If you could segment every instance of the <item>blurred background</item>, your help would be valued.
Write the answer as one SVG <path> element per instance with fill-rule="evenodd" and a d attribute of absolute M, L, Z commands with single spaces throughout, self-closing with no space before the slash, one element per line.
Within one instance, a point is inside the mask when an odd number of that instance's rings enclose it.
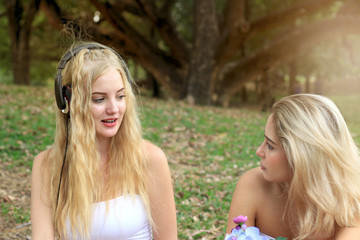
<path fill-rule="evenodd" d="M 360 1 L 356 0 L 187 0 L 107 0 L 82 0 L 78 1 L 62 0 L 0 0 L 0 83 L 7 84 L 36 85 L 52 85 L 57 64 L 60 58 L 72 43 L 79 40 L 96 41 L 113 47 L 121 53 L 127 61 L 132 74 L 144 94 L 159 98 L 185 99 L 190 103 L 205 105 L 236 106 L 246 103 L 261 104 L 265 110 L 276 97 L 297 92 L 311 92 L 324 94 L 337 93 L 359 93 L 360 86 Z"/>
<path fill-rule="evenodd" d="M 323 94 L 331 98 L 339 107 L 358 146 L 360 142 L 360 0 L 80 0 L 0 0 L 0 239 L 31 239 L 30 200 L 31 169 L 34 157 L 43 150 L 52 146 L 55 129 L 55 110 L 53 87 L 58 61 L 75 41 L 95 41 L 113 47 L 124 57 L 139 88 L 140 117 L 144 132 L 144 137 L 162 148 L 167 156 L 172 176 L 177 212 L 179 240 L 210 239 L 223 240 L 230 202 L 238 178 L 244 171 L 259 165 L 259 159 L 254 152 L 264 139 L 263 131 L 270 108 L 275 100 L 288 94 L 304 92 Z"/>

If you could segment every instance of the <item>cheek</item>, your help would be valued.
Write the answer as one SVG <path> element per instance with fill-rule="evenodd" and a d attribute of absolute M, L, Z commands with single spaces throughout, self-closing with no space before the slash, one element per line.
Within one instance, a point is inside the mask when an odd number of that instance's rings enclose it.
<path fill-rule="evenodd" d="M 121 103 L 120 103 L 118 107 L 119 109 L 120 114 L 123 114 L 121 115 L 125 114 L 126 110 L 126 102 L 124 101 Z"/>
<path fill-rule="evenodd" d="M 271 154 L 269 153 L 266 158 L 267 162 L 267 167 L 271 176 L 271 180 L 275 182 L 282 182 L 289 181 L 291 178 L 291 173 L 287 158 L 285 154 L 277 153 L 273 153 Z"/>
<path fill-rule="evenodd" d="M 291 172 L 287 157 L 285 156 L 287 155 L 280 155 L 278 159 L 278 164 L 279 168 L 281 171 L 281 173 L 280 173 L 284 181 L 287 181 L 291 179 Z"/>
<path fill-rule="evenodd" d="M 101 107 L 94 105 L 93 104 L 90 108 L 91 112 L 93 118 L 95 119 L 100 116 L 102 112 Z"/>
<path fill-rule="evenodd" d="M 126 110 L 126 102 L 125 101 L 121 104 L 120 108 L 121 110 L 120 111 L 124 113 Z"/>

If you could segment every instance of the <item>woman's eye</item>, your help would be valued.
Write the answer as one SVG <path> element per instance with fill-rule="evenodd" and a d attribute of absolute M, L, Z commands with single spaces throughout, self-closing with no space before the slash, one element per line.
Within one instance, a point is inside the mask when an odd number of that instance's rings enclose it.
<path fill-rule="evenodd" d="M 268 148 L 268 149 L 273 150 L 274 149 L 273 146 L 272 146 L 268 143 L 266 143 Z"/>
<path fill-rule="evenodd" d="M 119 95 L 118 98 L 119 99 L 121 100 L 122 99 L 126 97 L 124 94 L 123 95 Z"/>
<path fill-rule="evenodd" d="M 105 99 L 103 98 L 96 98 L 91 100 L 95 103 L 100 103 Z"/>

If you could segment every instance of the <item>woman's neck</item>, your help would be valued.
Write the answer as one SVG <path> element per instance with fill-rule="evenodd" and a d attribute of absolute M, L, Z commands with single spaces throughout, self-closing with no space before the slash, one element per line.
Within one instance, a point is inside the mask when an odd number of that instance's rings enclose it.
<path fill-rule="evenodd" d="M 105 138 L 107 139 L 98 139 L 97 141 L 99 154 L 100 154 L 102 165 L 107 163 L 108 161 L 109 151 L 111 143 L 111 139 L 109 138 Z"/>
<path fill-rule="evenodd" d="M 271 189 L 271 190 L 273 194 L 274 195 L 286 197 L 288 196 L 288 184 L 286 183 L 280 182 L 282 183 L 273 183 Z"/>

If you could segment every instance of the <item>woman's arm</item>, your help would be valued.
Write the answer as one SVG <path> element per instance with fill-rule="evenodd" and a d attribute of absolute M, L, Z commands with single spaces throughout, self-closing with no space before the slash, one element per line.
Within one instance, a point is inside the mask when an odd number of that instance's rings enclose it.
<path fill-rule="evenodd" d="M 155 240 L 159 240 L 163 239 L 170 240 L 177 239 L 177 229 L 176 212 L 173 189 L 172 185 L 170 172 L 167 160 L 165 154 L 160 148 L 148 142 L 146 144 L 147 150 L 149 154 L 149 167 L 151 180 L 150 181 L 150 200 L 152 215 L 155 225 L 154 234 Z"/>
<path fill-rule="evenodd" d="M 52 223 L 51 210 L 48 197 L 48 184 L 44 185 L 44 183 L 48 183 L 50 181 L 44 181 L 42 171 L 43 171 L 42 164 L 47 153 L 47 151 L 43 151 L 37 156 L 34 161 L 32 170 L 31 191 L 31 212 L 32 234 L 32 239 L 37 240 L 47 240 L 54 239 L 54 234 L 53 227 Z"/>

